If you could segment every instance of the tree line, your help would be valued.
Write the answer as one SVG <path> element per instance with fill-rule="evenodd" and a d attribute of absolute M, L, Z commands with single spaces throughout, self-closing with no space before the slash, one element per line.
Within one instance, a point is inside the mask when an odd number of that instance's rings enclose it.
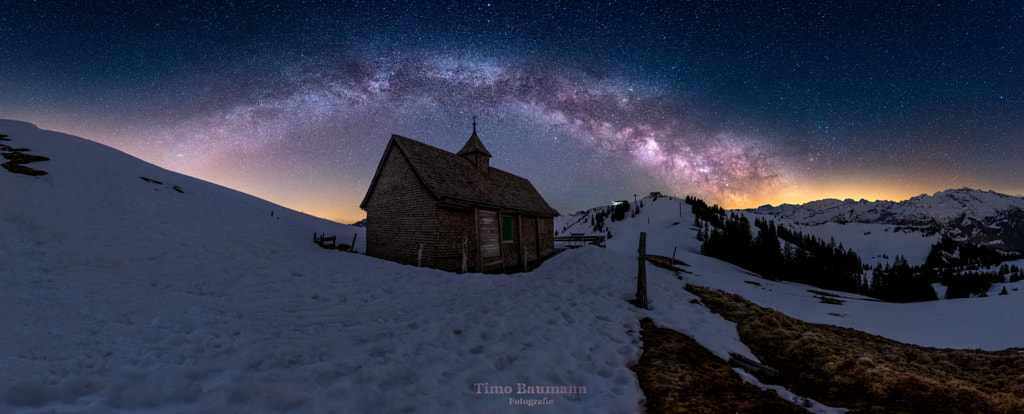
<path fill-rule="evenodd" d="M 720 216 L 718 220 L 723 225 L 715 227 L 706 221 L 699 225 L 698 239 L 702 241 L 701 250 L 702 254 L 732 263 L 772 280 L 783 280 L 806 284 L 826 289 L 858 293 L 862 291 L 862 267 L 860 258 L 851 249 L 847 249 L 833 240 L 827 242 L 815 237 L 792 231 L 769 220 L 755 219 L 754 226 L 758 231 L 754 235 L 748 217 L 732 213 L 727 216 Z"/>
<path fill-rule="evenodd" d="M 1016 266 L 1004 264 L 997 270 L 984 270 L 999 263 L 1023 257 L 1020 253 L 999 251 L 989 246 L 960 242 L 944 237 L 932 246 L 924 265 L 911 266 L 905 257 L 897 255 L 890 264 L 877 263 L 873 268 L 863 263 L 856 253 L 831 239 L 827 242 L 817 237 L 800 233 L 766 219 L 755 219 L 752 227 L 746 216 L 734 212 L 728 213 L 718 205 L 709 206 L 702 200 L 688 195 L 685 200 L 694 214 L 702 254 L 735 264 L 769 279 L 790 281 L 828 289 L 861 294 L 893 302 L 912 302 L 938 299 L 931 284 L 940 283 L 947 287 L 944 297 L 948 299 L 985 295 L 994 283 L 1015 282 L 1024 279 L 1024 271 Z"/>
<path fill-rule="evenodd" d="M 735 264 L 769 279 L 789 281 L 826 289 L 866 295 L 894 302 L 907 302 L 937 299 L 931 286 L 931 282 L 901 256 L 896 257 L 892 265 L 878 265 L 872 270 L 870 282 L 864 274 L 869 269 L 855 252 L 832 239 L 828 241 L 792 230 L 767 219 L 755 219 L 752 227 L 747 217 L 734 212 L 727 214 L 718 205 L 710 206 L 696 197 L 688 197 L 684 200 L 691 205 L 691 211 L 695 214 L 702 254 Z"/>

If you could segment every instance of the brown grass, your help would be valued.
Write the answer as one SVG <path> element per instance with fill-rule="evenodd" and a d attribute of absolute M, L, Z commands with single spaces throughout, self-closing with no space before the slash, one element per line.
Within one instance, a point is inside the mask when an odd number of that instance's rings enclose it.
<path fill-rule="evenodd" d="M 780 371 L 777 382 L 797 394 L 817 400 L 829 405 L 850 408 L 865 412 L 994 413 L 1024 413 L 1024 355 L 1013 349 L 998 351 L 939 349 L 906 344 L 847 328 L 808 323 L 794 319 L 773 310 L 760 307 L 738 296 L 687 284 L 687 290 L 699 296 L 709 309 L 736 323 L 740 338 L 762 362 Z"/>
<path fill-rule="evenodd" d="M 677 265 L 686 266 L 690 266 L 679 259 L 674 259 L 669 257 L 657 255 L 647 254 L 646 257 L 647 261 L 657 267 L 672 271 L 677 274 L 681 272 L 684 273 L 692 274 L 692 272 L 686 270 L 676 266 Z"/>
<path fill-rule="evenodd" d="M 782 399 L 772 391 L 765 391 L 745 382 L 722 360 L 684 334 L 665 328 L 656 328 L 650 319 L 643 319 L 641 323 L 644 351 L 638 364 L 632 368 L 637 374 L 640 385 L 647 399 L 646 408 L 649 413 L 723 413 L 727 412 L 756 413 L 801 413 L 805 411 L 796 405 Z"/>

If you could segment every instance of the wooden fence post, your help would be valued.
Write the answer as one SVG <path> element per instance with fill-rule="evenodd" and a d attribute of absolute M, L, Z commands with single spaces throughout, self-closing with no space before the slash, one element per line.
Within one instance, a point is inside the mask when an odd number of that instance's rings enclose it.
<path fill-rule="evenodd" d="M 675 266 L 674 265 L 675 260 L 674 259 L 676 254 L 677 246 L 675 246 L 673 250 L 673 252 L 670 264 L 671 266 Z"/>
<path fill-rule="evenodd" d="M 648 309 L 647 285 L 646 280 L 646 268 L 645 264 L 646 260 L 646 232 L 641 232 L 640 235 L 638 255 L 638 277 L 637 284 L 636 301 L 635 305 L 644 309 Z"/>
<path fill-rule="evenodd" d="M 352 242 L 350 246 L 351 246 L 349 250 L 351 251 L 355 251 L 354 247 L 355 247 L 356 240 L 358 235 L 358 233 L 354 233 Z"/>
<path fill-rule="evenodd" d="M 521 242 L 521 253 L 523 269 L 523 273 L 528 271 L 527 252 L 526 246 Z"/>
<path fill-rule="evenodd" d="M 464 235 L 464 240 L 462 244 L 462 273 L 467 273 L 468 269 L 468 237 Z"/>

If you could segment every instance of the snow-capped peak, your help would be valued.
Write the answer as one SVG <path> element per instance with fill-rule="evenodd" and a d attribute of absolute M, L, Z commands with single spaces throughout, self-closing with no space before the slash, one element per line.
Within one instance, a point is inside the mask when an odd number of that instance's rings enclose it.
<path fill-rule="evenodd" d="M 766 205 L 748 211 L 756 213 L 794 220 L 806 224 L 818 224 L 826 222 L 849 222 L 928 225 L 932 224 L 947 225 L 956 220 L 969 219 L 979 221 L 1006 211 L 1024 207 L 1024 198 L 1011 196 L 990 191 L 963 188 L 940 191 L 930 196 L 923 194 L 901 202 L 885 201 L 848 200 L 827 199 L 814 201 L 801 205 L 784 204 L 776 207 Z"/>
<path fill-rule="evenodd" d="M 830 199 L 815 201 L 800 205 L 763 206 L 746 211 L 790 220 L 801 225 L 817 225 L 827 223 L 866 223 L 929 227 L 941 233 L 959 240 L 967 240 L 1015 250 L 1024 249 L 1024 238 L 1013 236 L 1014 230 L 1024 227 L 1024 198 L 995 192 L 964 188 L 940 191 L 930 195 L 923 194 L 901 202 L 881 201 L 874 202 Z"/>

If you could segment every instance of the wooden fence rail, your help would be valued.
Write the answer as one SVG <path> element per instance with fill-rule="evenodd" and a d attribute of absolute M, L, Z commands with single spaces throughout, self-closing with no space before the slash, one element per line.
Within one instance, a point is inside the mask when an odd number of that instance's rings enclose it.
<path fill-rule="evenodd" d="M 324 234 L 316 235 L 318 234 L 314 233 L 313 241 L 321 247 L 328 248 L 336 248 L 336 242 L 337 236 L 327 236 Z"/>
<path fill-rule="evenodd" d="M 566 243 L 566 247 L 580 247 L 589 244 L 596 245 L 602 247 L 606 247 L 606 236 L 587 236 L 580 234 L 574 234 L 570 236 L 555 236 L 553 241 Z"/>

